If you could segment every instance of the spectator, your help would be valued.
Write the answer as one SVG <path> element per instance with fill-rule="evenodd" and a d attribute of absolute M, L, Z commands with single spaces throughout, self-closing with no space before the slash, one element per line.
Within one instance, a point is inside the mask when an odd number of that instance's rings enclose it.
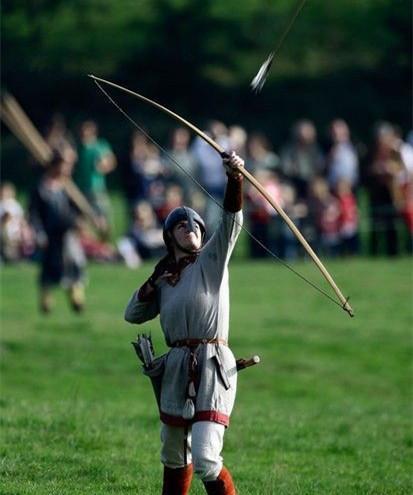
<path fill-rule="evenodd" d="M 296 123 L 292 130 L 292 138 L 291 143 L 284 148 L 281 154 L 281 169 L 285 176 L 291 181 L 297 192 L 298 199 L 305 199 L 307 196 L 309 183 L 317 176 L 323 173 L 324 169 L 324 159 L 320 148 L 316 140 L 316 130 L 313 123 L 308 120 L 301 120 Z"/>
<path fill-rule="evenodd" d="M 297 227 L 301 230 L 303 221 L 307 218 L 308 212 L 307 206 L 304 202 L 298 201 L 295 189 L 291 184 L 285 182 L 281 184 L 282 206 L 284 210 Z M 280 256 L 287 260 L 294 260 L 298 257 L 300 244 L 295 236 L 284 220 L 280 224 Z"/>
<path fill-rule="evenodd" d="M 359 250 L 358 227 L 358 211 L 356 198 L 352 190 L 351 184 L 344 179 L 340 179 L 337 184 L 336 189 L 336 195 L 339 201 L 340 213 L 339 223 L 340 237 L 340 254 L 349 255 L 357 255 Z"/>
<path fill-rule="evenodd" d="M 196 137 L 192 146 L 192 151 L 195 157 L 197 164 L 197 175 L 201 183 L 207 190 L 213 199 L 207 199 L 205 218 L 207 226 L 207 232 L 214 231 L 221 213 L 220 209 L 215 202 L 222 203 L 226 183 L 224 170 L 222 166 L 222 159 L 216 151 L 200 137 Z M 225 149 L 228 149 L 229 143 L 228 132 L 226 126 L 222 123 L 218 121 L 211 121 L 206 132 L 219 144 Z"/>
<path fill-rule="evenodd" d="M 375 142 L 370 152 L 368 167 L 368 186 L 370 197 L 371 230 L 370 235 L 370 253 L 376 256 L 379 252 L 380 239 L 383 238 L 386 255 L 395 256 L 399 252 L 397 232 L 398 211 L 401 207 L 403 200 L 402 190 L 398 179 L 404 168 L 404 164 L 400 151 L 397 147 L 397 137 L 393 126 L 388 123 L 380 123 L 375 129 Z"/>
<path fill-rule="evenodd" d="M 324 178 L 318 177 L 313 179 L 310 185 L 310 191 L 309 206 L 310 210 L 316 230 L 316 246 L 327 256 L 335 256 L 339 254 L 340 238 L 340 206 L 338 201 L 330 192 L 327 181 Z"/>
<path fill-rule="evenodd" d="M 229 132 L 228 136 L 229 140 L 228 149 L 235 152 L 241 156 L 246 156 L 247 133 L 243 127 L 237 125 L 233 125 L 229 127 Z"/>
<path fill-rule="evenodd" d="M 356 151 L 350 139 L 350 132 L 348 126 L 344 120 L 336 119 L 330 125 L 330 132 L 331 146 L 327 158 L 327 173 L 329 186 L 333 190 L 337 188 L 339 181 L 344 180 L 349 183 L 353 191 L 357 185 L 359 177 L 359 163 Z"/>
<path fill-rule="evenodd" d="M 145 180 L 144 171 L 144 164 L 150 153 L 150 146 L 148 143 L 147 137 L 141 131 L 135 131 L 132 135 L 131 140 L 130 149 L 126 162 L 125 178 L 126 192 L 130 208 L 130 212 L 131 214 L 136 203 L 146 198 L 148 186 Z"/>
<path fill-rule="evenodd" d="M 395 148 L 400 154 L 403 166 L 399 172 L 397 179 L 400 190 L 400 200 L 399 209 L 407 229 L 408 241 L 407 249 L 409 253 L 413 253 L 413 145 L 408 142 L 404 142 L 401 137 L 401 133 L 396 127 L 395 132 Z"/>
<path fill-rule="evenodd" d="M 5 182 L 0 187 L 0 255 L 1 259 L 7 262 L 13 262 L 29 256 L 33 253 L 34 248 L 33 241 L 33 236 L 30 228 L 25 219 L 23 208 L 17 200 L 15 188 L 11 183 Z"/>
<path fill-rule="evenodd" d="M 133 222 L 127 236 L 131 241 L 138 256 L 143 259 L 147 259 L 161 256 L 164 252 L 164 244 L 162 230 L 158 224 L 155 213 L 149 202 L 145 201 L 141 201 L 135 206 L 134 213 Z"/>
<path fill-rule="evenodd" d="M 171 146 L 168 153 L 179 165 L 183 170 L 179 169 L 176 164 L 170 164 L 170 180 L 176 183 L 182 188 L 186 204 L 193 207 L 194 183 L 191 177 L 196 177 L 196 161 L 193 154 L 189 148 L 190 138 L 190 134 L 187 129 L 180 127 L 173 130 L 171 141 Z"/>
<path fill-rule="evenodd" d="M 74 311 L 82 311 L 84 306 L 84 272 L 86 260 L 76 232 L 79 213 L 67 195 L 64 188 L 64 181 L 70 172 L 70 164 L 66 163 L 60 152 L 55 152 L 51 161 L 45 173 L 31 199 L 30 210 L 30 219 L 35 230 L 38 244 L 41 250 L 41 270 L 39 279 L 40 291 L 40 310 L 45 313 L 51 312 L 52 306 L 51 288 L 62 283 L 67 288 L 71 306 Z"/>
<path fill-rule="evenodd" d="M 408 252 L 413 254 L 413 176 L 410 174 L 405 182 L 402 187 L 403 196 L 404 202 L 403 200 L 402 215 L 408 230 Z"/>
<path fill-rule="evenodd" d="M 130 204 L 132 215 L 136 204 L 141 201 L 145 200 L 149 201 L 156 209 L 162 205 L 165 191 L 166 181 L 168 173 L 161 158 L 160 152 L 156 146 L 149 142 L 145 134 L 139 131 L 135 131 L 132 136 L 127 178 L 127 192 Z"/>
<path fill-rule="evenodd" d="M 248 140 L 248 165 L 251 171 L 255 172 L 259 170 L 264 169 L 276 171 L 280 165 L 280 158 L 271 150 L 271 146 L 265 135 L 260 133 L 253 133 Z"/>
<path fill-rule="evenodd" d="M 79 236 L 80 243 L 87 259 L 97 262 L 115 262 L 118 258 L 116 250 L 111 244 L 98 238 L 85 222 L 78 221 L 78 227 L 77 231 Z"/>
<path fill-rule="evenodd" d="M 107 141 L 98 137 L 98 128 L 96 122 L 89 120 L 82 123 L 80 129 L 80 141 L 78 162 L 75 171 L 75 180 L 80 189 L 85 195 L 95 210 L 101 221 L 102 230 L 109 232 L 109 211 L 110 207 L 109 200 L 106 189 L 106 183 L 105 176 L 115 169 L 117 162 L 111 147 Z"/>
<path fill-rule="evenodd" d="M 254 187 L 250 186 L 247 191 L 248 204 L 247 207 L 249 221 L 251 232 L 264 246 L 273 250 L 278 251 L 276 244 L 278 217 L 274 209 L 270 206 L 268 202 Z M 276 202 L 282 206 L 282 197 L 281 186 L 277 175 L 269 170 L 261 169 L 256 172 L 255 176 L 264 188 L 272 197 Z M 261 258 L 267 256 L 267 251 L 253 239 L 250 238 L 250 255 L 254 258 Z"/>
<path fill-rule="evenodd" d="M 166 187 L 165 196 L 163 204 L 156 210 L 157 217 L 162 224 L 163 224 L 166 218 L 171 211 L 176 208 L 184 204 L 184 194 L 183 190 L 178 184 L 172 184 Z"/>
<path fill-rule="evenodd" d="M 46 130 L 45 136 L 45 140 L 52 150 L 57 150 L 62 153 L 66 149 L 70 149 L 74 156 L 74 162 L 77 158 L 76 148 L 74 140 L 72 135 L 67 128 L 66 123 L 64 117 L 60 114 L 54 114 Z"/>

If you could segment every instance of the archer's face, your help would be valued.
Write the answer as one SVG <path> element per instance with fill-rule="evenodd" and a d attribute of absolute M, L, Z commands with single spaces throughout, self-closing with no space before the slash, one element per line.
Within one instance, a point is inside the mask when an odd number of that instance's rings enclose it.
<path fill-rule="evenodd" d="M 175 225 L 172 231 L 173 237 L 176 241 L 178 245 L 190 251 L 195 251 L 201 249 L 202 239 L 202 233 L 200 227 L 196 221 L 195 224 L 195 232 L 189 231 L 188 221 L 181 221 Z"/>

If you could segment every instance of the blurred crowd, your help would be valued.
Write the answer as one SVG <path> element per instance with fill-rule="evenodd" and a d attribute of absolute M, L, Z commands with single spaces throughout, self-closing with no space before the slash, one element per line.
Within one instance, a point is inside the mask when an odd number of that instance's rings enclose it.
<path fill-rule="evenodd" d="M 368 234 L 370 254 L 396 255 L 400 252 L 412 251 L 413 227 L 413 133 L 403 137 L 397 126 L 385 121 L 374 126 L 372 144 L 364 147 L 353 143 L 349 125 L 341 118 L 330 122 L 327 135 L 318 136 L 315 125 L 308 119 L 295 122 L 291 130 L 289 141 L 275 151 L 268 136 L 256 131 L 249 133 L 239 125 L 228 126 L 218 121 L 211 121 L 205 131 L 225 149 L 235 151 L 246 159 L 246 167 L 286 212 L 315 249 L 324 256 L 351 256 L 360 253 L 360 197 L 366 197 Z M 86 258 L 104 262 L 122 260 L 130 267 L 137 267 L 144 259 L 161 256 L 163 252 L 162 224 L 172 209 L 183 204 L 191 206 L 205 218 L 208 232 L 212 232 L 218 220 L 226 182 L 221 157 L 200 137 L 192 138 L 187 129 L 179 127 L 173 130 L 168 143 L 159 147 L 142 132 L 137 131 L 131 136 L 129 149 L 123 157 L 116 156 L 109 141 L 100 136 L 97 123 L 90 120 L 82 123 L 75 135 L 70 132 L 61 116 L 55 116 L 44 134 L 46 142 L 64 158 L 63 176 L 72 178 L 91 205 L 99 220 L 102 235 L 97 235 L 84 220 L 76 222 L 76 234 Z M 0 191 L 0 247 L 2 260 L 9 262 L 36 257 L 46 228 L 39 221 L 39 213 L 31 200 L 26 212 L 17 200 L 14 185 L 3 182 Z M 305 256 L 299 244 L 285 223 L 257 191 L 246 182 L 244 207 L 246 226 L 259 243 L 249 238 L 249 256 L 256 258 L 268 256 L 267 248 L 283 259 L 292 260 Z M 119 239 L 113 239 L 110 198 L 107 191 L 106 176 L 119 167 L 128 208 L 128 228 Z M 400 239 L 405 239 L 408 246 L 400 246 Z"/>

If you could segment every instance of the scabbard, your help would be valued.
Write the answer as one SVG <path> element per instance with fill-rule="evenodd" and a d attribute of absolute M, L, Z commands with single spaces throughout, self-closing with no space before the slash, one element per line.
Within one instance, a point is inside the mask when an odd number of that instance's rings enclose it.
<path fill-rule="evenodd" d="M 231 386 L 228 376 L 227 372 L 224 367 L 223 364 L 221 357 L 221 351 L 218 344 L 217 346 L 216 344 L 216 353 L 214 357 L 216 361 L 218 373 L 226 390 L 227 390 L 232 387 Z"/>

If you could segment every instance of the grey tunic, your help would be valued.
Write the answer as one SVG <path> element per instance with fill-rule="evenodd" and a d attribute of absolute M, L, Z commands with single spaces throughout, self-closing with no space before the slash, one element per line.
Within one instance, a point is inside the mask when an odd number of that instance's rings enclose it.
<path fill-rule="evenodd" d="M 180 280 L 174 288 L 163 280 L 158 286 L 156 298 L 146 302 L 138 300 L 138 290 L 132 295 L 125 312 L 125 318 L 128 322 L 141 324 L 160 315 L 160 321 L 168 346 L 178 340 L 191 339 L 221 339 L 228 342 L 229 320 L 229 298 L 228 263 L 241 228 L 243 218 L 242 211 L 231 213 L 224 211 L 220 225 L 194 262 L 183 269 Z M 201 344 L 196 348 L 198 384 L 195 405 L 195 415 L 192 421 L 209 420 L 228 425 L 235 398 L 237 379 L 235 359 L 229 347 L 223 344 Z M 188 347 L 174 347 L 165 356 L 165 369 L 162 380 L 160 407 L 162 421 L 168 424 L 180 426 L 188 423 L 181 417 L 186 398 L 186 388 L 188 381 L 188 366 L 190 350 Z"/>

